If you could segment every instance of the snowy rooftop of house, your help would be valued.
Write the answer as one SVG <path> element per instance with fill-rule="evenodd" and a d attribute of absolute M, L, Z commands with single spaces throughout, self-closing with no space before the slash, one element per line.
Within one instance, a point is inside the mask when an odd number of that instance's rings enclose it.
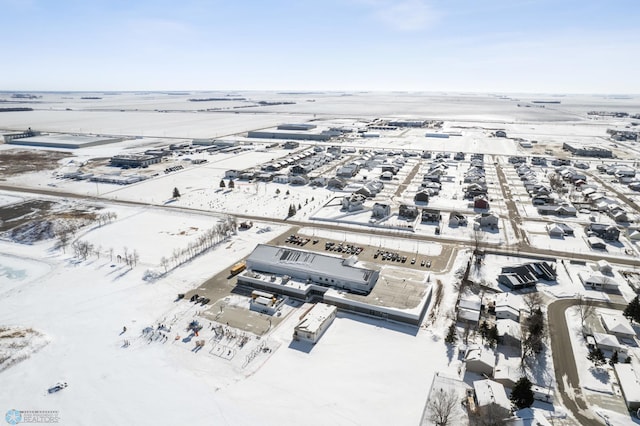
<path fill-rule="evenodd" d="M 513 320 L 509 319 L 498 319 L 496 322 L 497 331 L 500 336 L 507 335 L 520 339 L 521 335 L 521 328 L 519 323 Z"/>
<path fill-rule="evenodd" d="M 481 300 L 479 296 L 473 295 L 466 295 L 461 298 L 459 304 L 459 308 L 463 308 L 478 311 L 480 311 L 481 307 Z"/>
<path fill-rule="evenodd" d="M 485 380 L 478 380 L 473 382 L 474 389 L 479 407 L 483 407 L 494 403 L 508 410 L 511 410 L 511 402 L 507 396 L 503 385 L 492 380 L 487 379 Z"/>
<path fill-rule="evenodd" d="M 312 333 L 316 333 L 330 316 L 332 316 L 336 311 L 338 309 L 334 306 L 321 303 L 317 303 L 311 308 L 296 326 L 296 330 L 304 330 Z"/>
<path fill-rule="evenodd" d="M 511 293 L 505 292 L 507 293 L 498 293 L 495 297 L 495 301 L 496 309 L 499 307 L 508 307 L 512 308 L 516 310 L 520 310 L 523 308 L 523 304 L 521 296 L 517 296 Z"/>
<path fill-rule="evenodd" d="M 347 259 L 306 251 L 263 244 L 259 244 L 250 255 L 247 259 L 247 263 L 254 261 L 283 265 L 292 270 L 298 270 L 307 273 L 316 273 L 323 276 L 329 274 L 332 276 L 347 280 L 359 282 L 363 284 L 368 284 L 374 271 L 372 270 L 353 266 L 355 259 Z"/>
<path fill-rule="evenodd" d="M 619 363 L 614 364 L 614 368 L 618 377 L 620 385 L 624 393 L 625 398 L 628 406 L 633 402 L 637 403 L 640 402 L 640 372 L 633 364 Z"/>
<path fill-rule="evenodd" d="M 595 341 L 598 346 L 604 345 L 613 348 L 623 348 L 616 337 L 610 334 L 593 332 L 593 337 Z"/>
<path fill-rule="evenodd" d="M 479 310 L 464 308 L 459 308 L 458 313 L 458 319 L 461 320 L 474 322 L 478 322 L 480 317 L 480 312 Z"/>
<path fill-rule="evenodd" d="M 496 363 L 496 359 L 495 352 L 482 346 L 475 346 L 468 348 L 464 361 L 468 362 L 472 361 L 481 362 L 492 367 L 494 367 Z"/>
<path fill-rule="evenodd" d="M 631 325 L 628 320 L 621 315 L 615 315 L 601 314 L 601 318 L 604 325 L 609 332 L 614 332 L 614 333 L 630 335 L 635 336 L 635 331 Z"/>
<path fill-rule="evenodd" d="M 540 410 L 534 410 L 530 408 L 526 408 L 516 412 L 514 418 L 508 419 L 505 423 L 506 426 L 551 426 L 551 424 L 546 418 Z"/>

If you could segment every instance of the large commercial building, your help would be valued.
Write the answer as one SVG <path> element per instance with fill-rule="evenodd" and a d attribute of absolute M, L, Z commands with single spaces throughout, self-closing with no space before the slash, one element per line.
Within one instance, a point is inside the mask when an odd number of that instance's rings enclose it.
<path fill-rule="evenodd" d="M 246 260 L 247 269 L 256 272 L 262 272 L 283 275 L 299 281 L 311 283 L 326 287 L 331 287 L 361 294 L 368 294 L 374 286 L 379 276 L 379 271 L 362 268 L 354 266 L 355 259 L 329 256 L 317 253 L 294 249 L 260 244 L 254 250 Z"/>
<path fill-rule="evenodd" d="M 152 164 L 160 163 L 162 157 L 158 155 L 138 154 L 122 154 L 111 157 L 110 161 L 110 165 L 117 167 L 135 168 L 140 167 L 146 167 Z"/>
<path fill-rule="evenodd" d="M 124 138 L 118 138 L 95 136 L 67 135 L 60 134 L 56 135 L 45 135 L 17 138 L 13 138 L 6 143 L 20 145 L 59 148 L 76 149 L 86 147 L 108 144 L 122 141 Z"/>
<path fill-rule="evenodd" d="M 570 151 L 573 155 L 580 156 L 590 157 L 605 158 L 612 158 L 614 153 L 609 149 L 603 148 L 598 145 L 578 144 L 570 142 L 565 142 L 563 145 L 563 149 Z"/>
<path fill-rule="evenodd" d="M 248 132 L 247 137 L 250 138 L 275 139 L 294 140 L 302 140 L 325 141 L 329 140 L 333 137 L 343 134 L 337 130 L 328 130 L 330 129 L 321 130 L 317 129 L 315 125 L 303 123 L 301 124 L 284 124 L 280 125 L 276 128 L 252 131 Z"/>
<path fill-rule="evenodd" d="M 393 273 L 384 277 L 384 286 L 375 286 L 380 276 L 380 271 L 355 266 L 357 261 L 355 256 L 345 259 L 318 253 L 276 246 L 258 245 L 246 260 L 247 269 L 238 275 L 238 283 L 257 289 L 280 294 L 308 302 L 321 301 L 346 311 L 404 323 L 419 326 L 424 318 L 431 298 L 432 287 L 430 278 L 419 272 L 407 275 L 405 279 L 395 277 Z"/>

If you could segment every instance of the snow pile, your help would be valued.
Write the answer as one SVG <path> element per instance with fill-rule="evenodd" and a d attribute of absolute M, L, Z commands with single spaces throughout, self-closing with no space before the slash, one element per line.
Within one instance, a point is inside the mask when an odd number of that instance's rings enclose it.
<path fill-rule="evenodd" d="M 29 358 L 30 355 L 43 347 L 48 343 L 48 339 L 41 333 L 31 328 L 17 327 L 0 327 L 0 372 L 8 368 L 14 364 Z"/>

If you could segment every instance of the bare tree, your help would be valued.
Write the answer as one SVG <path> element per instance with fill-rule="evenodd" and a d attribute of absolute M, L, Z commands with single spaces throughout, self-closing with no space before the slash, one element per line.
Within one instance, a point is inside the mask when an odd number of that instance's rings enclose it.
<path fill-rule="evenodd" d="M 526 294 L 523 299 L 526 306 L 530 313 L 534 313 L 533 312 L 541 307 L 543 302 L 541 295 L 537 292 L 532 292 L 527 294 Z"/>
<path fill-rule="evenodd" d="M 450 389 L 446 391 L 442 389 L 432 391 L 429 397 L 429 401 L 427 403 L 427 408 L 429 412 L 429 420 L 436 424 L 438 426 L 444 426 L 448 425 L 452 412 L 458 403 L 458 398 L 455 392 Z"/>
<path fill-rule="evenodd" d="M 593 299 L 588 298 L 581 294 L 578 299 L 579 301 L 577 305 L 579 316 L 580 316 L 582 329 L 584 335 L 586 321 L 593 315 L 595 311 L 595 307 Z"/>
<path fill-rule="evenodd" d="M 166 273 L 168 269 L 169 261 L 166 257 L 163 256 L 160 260 L 160 263 L 163 268 L 164 268 L 165 272 Z"/>

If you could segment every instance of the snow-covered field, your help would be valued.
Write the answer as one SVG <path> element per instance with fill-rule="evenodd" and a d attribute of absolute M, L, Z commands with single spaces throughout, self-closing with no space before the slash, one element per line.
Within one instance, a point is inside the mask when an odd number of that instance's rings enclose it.
<path fill-rule="evenodd" d="M 44 348 L 2 373 L 5 392 L 0 396 L 0 406 L 22 409 L 56 410 L 64 424 L 115 424 L 133 418 L 136 424 L 201 423 L 232 424 L 345 424 L 414 424 L 419 420 L 433 372 L 447 369 L 446 353 L 439 337 L 426 329 L 416 334 L 416 329 L 342 314 L 314 348 L 309 353 L 290 346 L 292 331 L 299 315 L 294 313 L 266 339 L 274 354 L 244 369 L 206 351 L 192 352 L 193 343 L 148 341 L 141 334 L 142 330 L 175 315 L 175 295 L 195 286 L 205 278 L 227 267 L 231 260 L 247 254 L 255 243 L 273 236 L 273 232 L 260 233 L 249 231 L 183 266 L 153 284 L 143 282 L 140 267 L 131 269 L 111 262 L 104 256 L 81 262 L 70 262 L 70 256 L 51 249 L 49 242 L 31 246 L 31 254 L 46 257 L 52 269 L 34 281 L 19 283 L 19 296 L 0 294 L 0 324 L 41 329 L 51 342 Z M 113 231 L 109 238 L 118 241 L 127 229 L 163 229 L 172 234 L 181 229 L 180 217 L 163 218 L 144 210 L 127 218 L 123 212 L 117 221 L 89 232 L 82 238 L 99 238 L 99 233 Z M 150 237 L 137 241 L 139 253 L 155 253 L 156 246 L 170 241 L 159 242 Z M 70 387 L 54 394 L 48 395 L 45 390 L 60 379 L 68 382 Z M 181 330 L 193 314 L 188 311 L 179 316 L 170 337 Z M 11 251 L 11 243 L 0 243 L 1 252 Z M 204 218 L 193 216 L 192 224 Z M 168 406 L 180 408 L 175 410 L 160 409 Z M 123 346 L 124 339 L 131 341 L 128 347 Z M 30 267 L 30 273 L 35 274 L 38 268 Z"/>
<path fill-rule="evenodd" d="M 615 102 L 578 96 L 552 108 L 520 108 L 514 99 L 469 95 L 422 94 L 326 93 L 288 95 L 257 92 L 246 95 L 249 101 L 217 101 L 208 106 L 186 100 L 196 95 L 140 94 L 104 95 L 102 100 L 61 99 L 59 94 L 45 94 L 43 103 L 66 102 L 69 107 L 2 114 L 1 129 L 35 128 L 41 131 L 145 136 L 113 144 L 79 149 L 56 169 L 7 177 L 3 185 L 74 194 L 100 204 L 100 213 L 115 212 L 114 220 L 81 228 L 71 241 L 90 243 L 96 250 L 83 260 L 74 255 L 71 244 L 64 251 L 51 240 L 26 245 L 0 240 L 0 359 L 7 361 L 0 375 L 0 409 L 55 410 L 64 425 L 169 424 L 286 425 L 290 424 L 411 425 L 419 423 L 434 373 L 460 377 L 461 364 L 442 340 L 455 315 L 458 285 L 476 241 L 514 247 L 513 256 L 487 255 L 481 268 L 472 268 L 469 279 L 496 289 L 500 267 L 531 261 L 516 254 L 518 236 L 511 223 L 493 163 L 506 164 L 506 155 L 530 155 L 571 140 L 600 141 L 616 120 L 590 120 L 583 114 L 601 100 L 608 107 L 635 107 L 637 100 Z M 443 271 L 430 271 L 435 292 L 422 327 L 416 328 L 342 312 L 314 348 L 292 343 L 293 328 L 309 305 L 291 302 L 281 312 L 281 318 L 261 336 L 209 321 L 201 306 L 175 297 L 195 289 L 251 252 L 257 245 L 290 233 L 288 227 L 268 220 L 285 218 L 292 204 L 298 211 L 292 220 L 303 222 L 298 234 L 434 257 L 454 253 Z M 365 203 L 365 211 L 347 215 L 338 204 L 347 192 L 270 182 L 236 182 L 234 190 L 219 187 L 226 171 L 258 167 L 292 153 L 280 148 L 265 148 L 274 141 L 246 139 L 244 132 L 290 122 L 308 122 L 312 115 L 320 126 L 357 126 L 371 118 L 444 119 L 442 131 L 460 133 L 449 138 L 425 138 L 426 128 L 382 131 L 379 138 L 346 137 L 337 143 L 370 151 L 381 149 L 485 153 L 491 210 L 500 215 L 499 230 L 474 232 L 473 219 L 477 213 L 462 196 L 460 181 L 469 163 L 451 160 L 441 194 L 429 200 L 428 208 L 441 209 L 440 236 L 434 234 L 436 225 L 416 223 L 410 230 L 395 212 L 381 224 L 396 231 L 363 232 L 370 219 L 372 202 L 412 203 L 428 161 L 413 156 L 378 197 Z M 208 159 L 198 166 L 174 155 L 148 169 L 159 174 L 137 184 L 125 186 L 59 178 L 86 161 L 202 138 L 229 137 L 243 142 L 241 153 L 191 154 L 191 159 Z M 537 213 L 511 165 L 504 169 L 524 222 L 516 225 L 524 230 L 531 246 L 551 252 L 590 253 L 582 226 L 590 220 L 586 214 L 568 220 L 577 235 L 557 241 L 546 236 L 546 220 Z M 576 274 L 593 266 L 557 261 L 558 281 L 537 286 L 550 299 L 584 294 L 599 301 L 620 297 L 584 288 Z M 261 217 L 251 229 L 226 236 L 199 255 L 178 255 L 224 221 L 227 214 Z M 609 376 L 593 373 L 584 362 L 580 365 L 582 387 L 604 394 L 615 391 Z M 227 296 L 221 304 L 245 311 L 249 300 L 241 290 Z M 504 129 L 509 136 L 537 140 L 540 145 L 526 151 L 514 139 L 493 137 L 495 129 Z M 0 208 L 35 196 L 24 193 L 0 192 Z M 468 226 L 448 227 L 449 211 L 460 210 L 470 220 Z M 245 108 L 250 101 L 295 99 L 295 104 Z M 205 326 L 199 335 L 190 337 L 185 328 L 195 318 Z M 625 239 L 605 254 L 623 257 L 630 245 Z M 380 176 L 376 168 L 359 174 L 357 184 Z M 598 410 L 623 424 L 630 419 L 599 406 Z M 67 381 L 69 387 L 51 395 L 46 390 L 58 381 Z M 209 107 L 232 109 L 242 105 L 240 111 L 195 112 Z M 628 299 L 634 295 L 616 271 L 623 284 L 622 297 Z M 184 164 L 183 170 L 163 174 L 163 168 Z M 545 382 L 547 371 L 534 371 L 531 377 Z M 330 176 L 346 156 L 326 166 Z M 135 252 L 136 264 L 128 265 L 121 259 Z M 149 270 L 159 272 L 154 280 L 144 280 Z M 575 335 L 576 318 L 569 313 L 569 322 Z M 104 165 L 103 173 L 124 172 Z M 341 225 L 342 230 L 325 229 L 326 224 Z M 415 179 L 404 181 L 417 166 Z M 215 336 L 222 326 L 225 337 Z"/>

